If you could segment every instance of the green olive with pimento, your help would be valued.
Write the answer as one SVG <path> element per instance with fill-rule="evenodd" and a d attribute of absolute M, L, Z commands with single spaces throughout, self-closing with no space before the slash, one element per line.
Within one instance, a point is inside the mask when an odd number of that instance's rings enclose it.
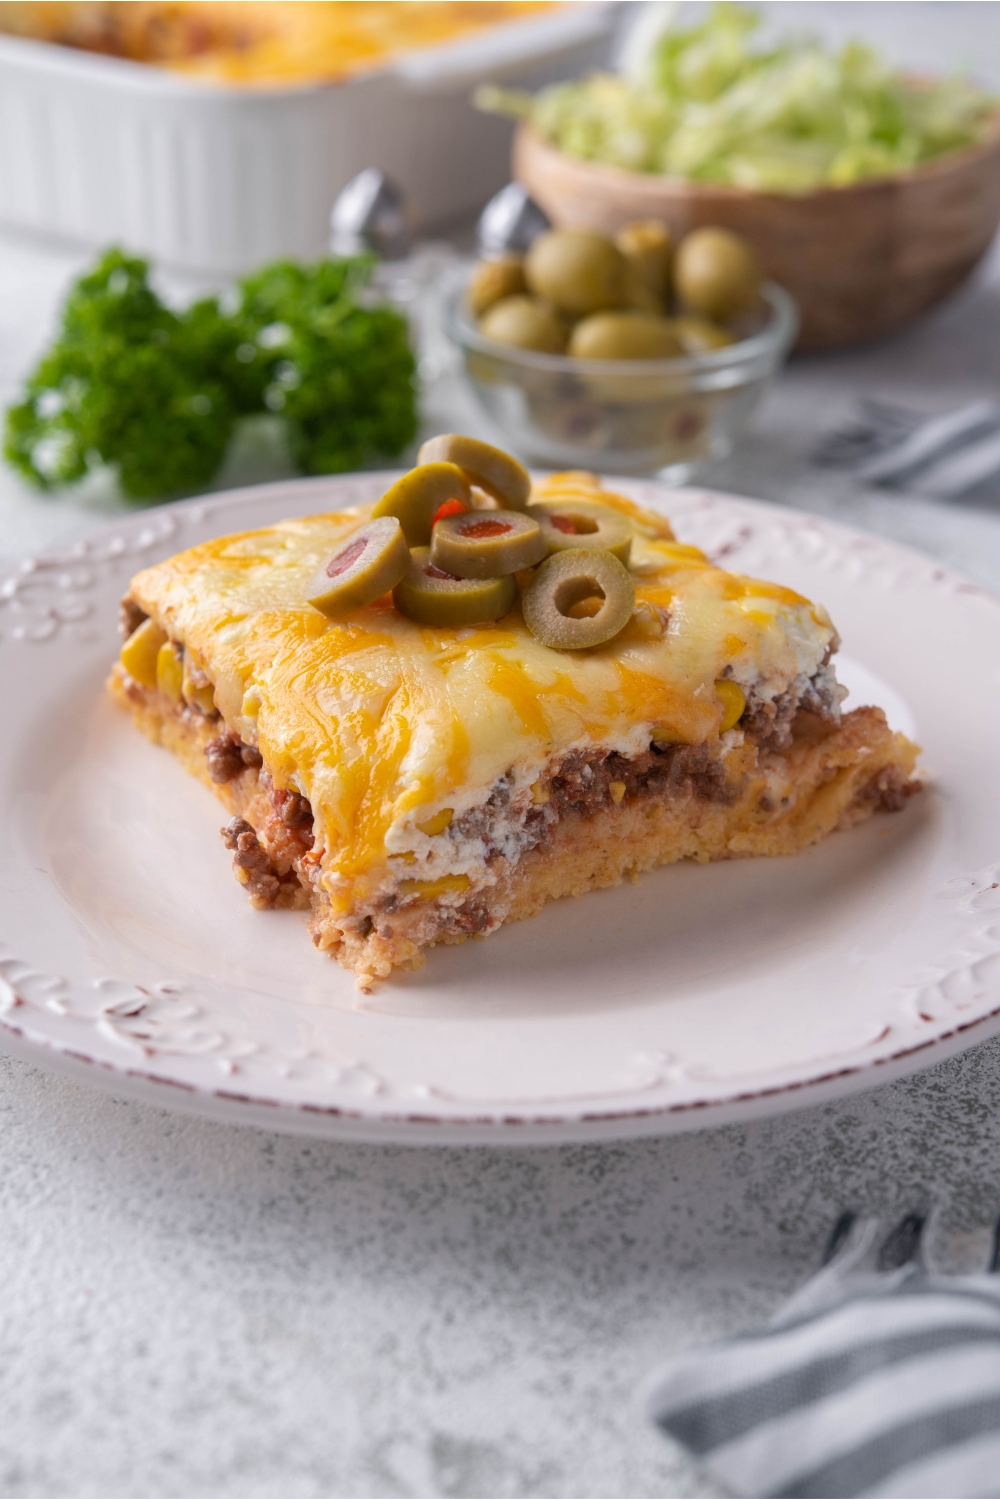
<path fill-rule="evenodd" d="M 395 516 L 399 521 L 409 546 L 428 545 L 436 513 L 451 500 L 467 507 L 471 504 L 471 482 L 462 469 L 452 462 L 433 461 L 419 464 L 397 480 L 383 495 L 374 508 L 373 517 Z"/>
<path fill-rule="evenodd" d="M 548 553 L 572 549 L 603 550 L 613 554 L 624 564 L 629 562 L 633 533 L 627 518 L 612 507 L 584 498 L 568 498 L 537 501 L 530 505 L 528 514 L 536 518 Z"/>
<path fill-rule="evenodd" d="M 462 579 L 433 563 L 430 548 L 418 547 L 411 550 L 408 568 L 393 590 L 394 604 L 401 614 L 415 623 L 432 627 L 460 627 L 492 622 L 508 613 L 516 602 L 518 593 L 516 581 L 512 575 L 482 579 Z"/>
<path fill-rule="evenodd" d="M 474 511 L 440 520 L 434 527 L 431 545 L 431 560 L 440 569 L 466 579 L 480 579 L 502 577 L 534 566 L 544 558 L 549 550 L 538 519 L 529 513 L 499 510 L 495 511 Z"/>

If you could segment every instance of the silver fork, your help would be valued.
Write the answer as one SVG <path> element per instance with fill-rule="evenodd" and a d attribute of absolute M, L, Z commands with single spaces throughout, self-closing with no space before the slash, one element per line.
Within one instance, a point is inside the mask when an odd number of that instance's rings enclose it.
<path fill-rule="evenodd" d="M 813 460 L 818 466 L 848 470 L 857 479 L 870 484 L 902 487 L 913 493 L 944 499 L 953 498 L 1000 471 L 1000 404 L 985 399 L 969 402 L 943 415 L 931 416 L 871 398 L 860 401 L 858 420 L 824 439 L 813 452 Z"/>
<path fill-rule="evenodd" d="M 909 1212 L 894 1224 L 878 1245 L 874 1255 L 875 1269 L 883 1272 L 894 1271 L 909 1263 L 924 1264 L 924 1236 L 930 1215 L 923 1210 Z M 830 1264 L 846 1246 L 860 1220 L 858 1215 L 852 1211 L 845 1211 L 838 1218 L 833 1228 L 821 1261 L 824 1266 Z M 992 1226 L 989 1251 L 983 1269 L 988 1274 L 1000 1274 L 1000 1215 Z"/>

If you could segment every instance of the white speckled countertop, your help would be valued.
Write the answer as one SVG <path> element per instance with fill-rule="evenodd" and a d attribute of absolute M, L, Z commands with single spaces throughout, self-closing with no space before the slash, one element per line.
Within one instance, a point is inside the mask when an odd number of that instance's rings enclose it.
<path fill-rule="evenodd" d="M 635 1388 L 665 1351 L 757 1323 L 812 1269 L 834 1216 L 846 1205 L 888 1214 L 928 1201 L 940 1206 L 946 1227 L 980 1233 L 1000 1207 L 1000 1039 L 901 1083 L 774 1121 L 622 1146 L 508 1151 L 417 1150 L 331 1145 L 199 1122 L 124 1103 L 0 1057 L 0 1489 L 2 1495 L 661 1496 L 713 1494 L 677 1452 L 642 1424 Z M 809 508 L 910 543 L 1000 589 L 1000 494 L 947 507 L 866 490 L 808 467 L 807 450 L 866 393 L 937 411 L 1000 387 L 1000 255 L 964 291 L 913 329 L 866 351 L 798 361 L 787 370 L 739 454 L 707 477 L 714 485 Z M 969 61 L 1000 88 L 1000 5 L 811 5 L 808 18 L 834 35 L 861 28 L 914 67 Z M 5 399 L 47 335 L 59 294 L 87 257 L 0 238 L 0 395 Z M 17 556 L 108 520 L 108 504 L 40 500 L 0 474 L 0 557 Z M 802 22 L 803 5 L 772 5 L 781 20 Z M 435 396 L 453 415 L 455 397 L 445 389 Z"/>

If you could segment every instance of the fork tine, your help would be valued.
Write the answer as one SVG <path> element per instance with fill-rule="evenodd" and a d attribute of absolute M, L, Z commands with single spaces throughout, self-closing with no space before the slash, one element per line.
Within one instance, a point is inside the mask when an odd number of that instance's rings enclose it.
<path fill-rule="evenodd" d="M 993 1231 L 991 1250 L 987 1265 L 987 1273 L 992 1274 L 1000 1273 L 1000 1216 L 998 1216 L 994 1224 Z"/>
<path fill-rule="evenodd" d="M 823 1255 L 821 1265 L 826 1266 L 835 1258 L 845 1243 L 858 1216 L 852 1211 L 848 1211 L 842 1213 L 835 1223 Z"/>
<path fill-rule="evenodd" d="M 880 1271 L 892 1271 L 919 1259 L 921 1240 L 927 1217 L 924 1213 L 910 1213 L 903 1218 L 890 1232 L 880 1247 L 877 1256 L 877 1266 Z"/>
<path fill-rule="evenodd" d="M 997 403 L 985 399 L 969 402 L 942 415 L 928 418 L 909 435 L 856 468 L 856 477 L 868 483 L 895 483 L 910 472 L 923 467 L 950 449 L 969 442 L 974 435 L 982 435 L 987 428 L 996 428 L 1000 413 Z"/>
<path fill-rule="evenodd" d="M 925 414 L 871 398 L 862 398 L 858 404 L 856 418 L 823 438 L 811 454 L 812 461 L 822 467 L 851 468 L 882 453 L 913 433 L 926 419 Z"/>
<path fill-rule="evenodd" d="M 875 397 L 862 397 L 858 404 L 865 418 L 873 425 L 885 430 L 892 430 L 901 432 L 914 430 L 926 417 L 924 413 Z"/>

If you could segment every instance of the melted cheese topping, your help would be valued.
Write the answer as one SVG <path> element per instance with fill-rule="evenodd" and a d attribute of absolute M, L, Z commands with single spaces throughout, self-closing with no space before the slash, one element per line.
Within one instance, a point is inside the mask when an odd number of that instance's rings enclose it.
<path fill-rule="evenodd" d="M 610 644 L 582 652 L 559 652 L 543 646 L 527 631 L 518 608 L 500 622 L 475 628 L 423 628 L 401 617 L 387 597 L 337 622 L 326 618 L 304 600 L 307 584 L 344 535 L 368 516 L 368 508 L 315 516 L 204 543 L 136 576 L 130 590 L 140 605 L 193 654 L 215 684 L 217 705 L 244 740 L 258 745 L 277 786 L 296 788 L 309 798 L 322 844 L 327 886 L 345 908 L 384 881 L 388 856 L 413 847 L 413 828 L 447 806 L 456 813 L 482 803 L 499 777 L 513 773 L 522 787 L 572 749 L 600 746 L 638 755 L 653 737 L 694 744 L 718 737 L 724 708 L 714 683 L 724 675 L 768 698 L 818 669 L 835 635 L 826 612 L 781 585 L 762 583 L 717 568 L 697 549 L 679 544 L 663 519 L 601 489 L 600 499 L 628 513 L 637 529 L 632 554 L 638 606 L 630 624 Z M 580 476 L 557 476 L 540 494 L 596 493 Z"/>
<path fill-rule="evenodd" d="M 65 0 L 10 0 L 0 6 L 0 30 L 166 66 L 213 81 L 251 86 L 329 82 L 378 67 L 401 52 L 442 44 L 492 25 L 550 8 L 551 0 L 390 0 L 183 0 L 133 0 L 129 4 Z"/>

